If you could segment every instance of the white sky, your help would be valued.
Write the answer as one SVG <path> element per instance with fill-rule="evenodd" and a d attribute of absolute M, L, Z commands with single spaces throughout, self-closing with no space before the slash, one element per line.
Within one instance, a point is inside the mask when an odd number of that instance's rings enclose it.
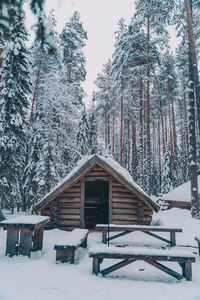
<path fill-rule="evenodd" d="M 87 100 L 91 99 L 92 92 L 95 88 L 94 82 L 98 72 L 101 72 L 103 64 L 107 62 L 108 58 L 112 55 L 114 48 L 115 36 L 114 34 L 118 27 L 117 26 L 118 22 L 121 17 L 125 18 L 127 24 L 130 20 L 134 12 L 134 0 L 46 0 L 46 12 L 54 8 L 55 12 L 55 16 L 57 20 L 57 29 L 60 34 L 65 24 L 73 14 L 75 10 L 79 11 L 84 28 L 88 33 L 88 37 L 87 44 L 84 50 L 87 62 L 86 66 L 87 74 L 86 80 L 83 85 L 85 91 L 88 95 Z M 29 21 L 32 17 L 29 12 L 27 16 Z"/>

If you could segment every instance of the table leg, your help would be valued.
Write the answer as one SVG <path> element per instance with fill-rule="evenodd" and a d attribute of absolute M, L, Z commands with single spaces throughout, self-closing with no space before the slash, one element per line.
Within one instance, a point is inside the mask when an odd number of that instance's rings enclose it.
<path fill-rule="evenodd" d="M 15 228 L 7 228 L 7 234 L 6 251 L 6 255 L 9 255 L 11 257 L 15 255 L 18 255 L 18 246 L 17 248 L 19 237 L 19 230 Z"/>
<path fill-rule="evenodd" d="M 183 276 L 187 279 L 185 280 L 191 281 L 192 279 L 192 269 L 191 262 L 184 262 L 182 268 L 182 272 Z"/>
<path fill-rule="evenodd" d="M 170 232 L 170 238 L 171 246 L 176 246 L 176 239 L 175 232 Z"/>
<path fill-rule="evenodd" d="M 42 250 L 43 242 L 43 237 L 44 227 L 40 227 L 42 228 L 37 229 L 34 231 L 33 240 L 33 246 L 32 251 L 35 251 Z"/>
<path fill-rule="evenodd" d="M 102 243 L 106 244 L 107 240 L 107 231 L 102 231 Z"/>
<path fill-rule="evenodd" d="M 98 275 L 98 274 L 100 271 L 100 259 L 96 257 L 93 257 L 93 263 L 92 272 L 93 274 Z"/>
<path fill-rule="evenodd" d="M 32 242 L 32 230 L 31 230 L 27 228 L 23 228 L 22 230 L 21 228 L 20 241 L 19 250 L 19 254 L 28 256 L 29 258 L 31 254 Z"/>

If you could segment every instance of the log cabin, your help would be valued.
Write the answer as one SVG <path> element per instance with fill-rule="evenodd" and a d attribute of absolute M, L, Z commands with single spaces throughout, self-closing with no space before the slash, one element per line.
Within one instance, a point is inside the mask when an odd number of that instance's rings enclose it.
<path fill-rule="evenodd" d="M 188 181 L 184 183 L 165 194 L 163 194 L 160 198 L 160 203 L 164 203 L 168 209 L 175 208 L 187 209 L 190 210 L 191 208 L 191 183 L 192 182 Z M 200 188 L 200 176 L 199 174 L 197 179 L 198 183 L 198 192 Z M 200 201 L 200 193 L 198 196 L 198 197 Z"/>
<path fill-rule="evenodd" d="M 38 203 L 34 206 L 34 211 L 43 215 L 50 216 L 51 222 L 51 227 L 67 230 L 71 230 L 75 228 L 86 228 L 90 229 L 94 228 L 96 224 L 105 224 L 109 223 L 118 224 L 137 224 L 150 225 L 152 220 L 153 211 L 158 211 L 159 207 L 133 180 L 130 174 L 114 160 L 111 158 L 107 158 L 95 154 L 84 158 L 78 162 L 76 167 L 48 194 Z"/>

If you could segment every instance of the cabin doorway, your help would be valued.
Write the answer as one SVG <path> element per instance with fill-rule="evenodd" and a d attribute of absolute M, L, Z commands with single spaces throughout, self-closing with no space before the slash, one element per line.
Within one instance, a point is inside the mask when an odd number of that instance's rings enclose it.
<path fill-rule="evenodd" d="M 89 229 L 94 228 L 96 224 L 106 224 L 108 223 L 109 213 L 109 182 L 107 181 L 86 181 L 85 184 L 85 206 L 84 210 L 85 222 L 85 227 Z"/>

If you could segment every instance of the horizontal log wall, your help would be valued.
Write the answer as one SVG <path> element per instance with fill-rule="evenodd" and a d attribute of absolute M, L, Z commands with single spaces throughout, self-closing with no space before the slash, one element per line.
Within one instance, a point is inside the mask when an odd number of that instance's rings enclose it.
<path fill-rule="evenodd" d="M 69 230 L 75 227 L 80 227 L 80 217 L 81 197 L 81 183 L 79 180 L 79 182 L 73 185 L 68 189 L 62 193 L 58 198 L 57 196 L 57 207 L 58 205 L 57 213 L 58 211 L 57 220 L 57 226 L 62 229 L 63 227 L 67 227 L 68 229 Z"/>
<path fill-rule="evenodd" d="M 165 202 L 169 204 L 169 207 L 167 208 L 177 208 L 186 209 L 190 210 L 191 208 L 191 204 L 190 202 L 178 201 L 169 201 L 165 200 Z"/>
<path fill-rule="evenodd" d="M 140 200 L 135 196 L 124 186 L 119 182 L 113 179 L 112 184 L 112 223 L 121 225 L 132 224 L 139 224 L 150 225 L 152 218 L 153 211 L 145 202 Z"/>
<path fill-rule="evenodd" d="M 56 211 L 55 219 L 54 220 L 56 227 L 67 230 L 72 230 L 73 228 L 80 227 L 80 220 L 81 188 L 81 183 L 80 181 L 72 185 L 69 189 L 67 189 L 63 192 L 43 210 L 42 211 L 42 215 L 46 215 L 50 216 L 51 208 L 54 207 Z"/>

